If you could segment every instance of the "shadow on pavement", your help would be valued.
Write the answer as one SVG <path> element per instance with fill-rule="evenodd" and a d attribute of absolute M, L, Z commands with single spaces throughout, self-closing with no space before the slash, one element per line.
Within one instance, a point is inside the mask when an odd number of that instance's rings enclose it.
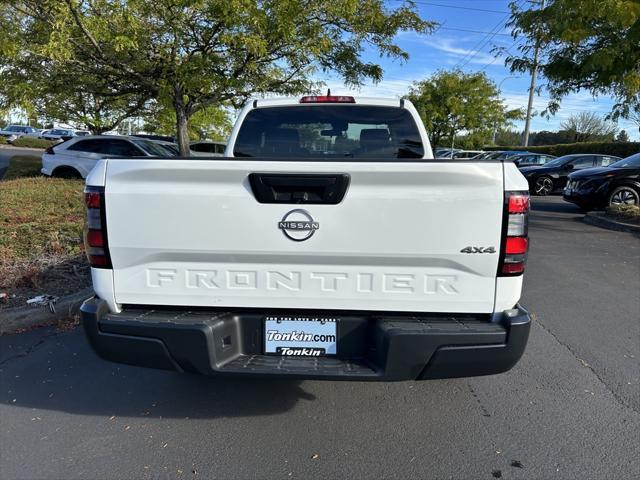
<path fill-rule="evenodd" d="M 560 213 L 569 214 L 584 214 L 584 211 L 575 205 L 563 200 L 561 195 L 554 195 L 547 197 L 539 197 L 531 196 L 531 208 L 533 212 L 539 211 Z"/>
<path fill-rule="evenodd" d="M 113 364 L 99 358 L 90 350 L 81 328 L 59 334 L 41 331 L 28 334 L 32 338 L 28 346 L 20 335 L 1 338 L 5 358 L 0 365 L 0 403 L 28 409 L 57 410 L 73 414 L 125 417 L 206 418 L 273 415 L 287 412 L 300 400 L 315 400 L 315 397 L 301 389 L 300 381 L 277 379 L 221 378 L 178 373 Z M 13 340 L 19 346 L 11 349 L 14 355 L 7 355 L 7 349 Z"/>

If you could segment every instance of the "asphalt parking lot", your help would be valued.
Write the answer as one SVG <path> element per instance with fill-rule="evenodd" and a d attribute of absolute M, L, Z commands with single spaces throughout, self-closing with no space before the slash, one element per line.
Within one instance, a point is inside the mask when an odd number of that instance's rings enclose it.
<path fill-rule="evenodd" d="M 490 478 L 639 478 L 640 470 L 640 238 L 632 234 L 609 231 L 584 224 L 577 209 L 555 196 L 535 200 L 530 229 L 532 244 L 522 302 L 535 316 L 528 348 L 521 362 L 509 373 L 491 377 L 421 382 L 369 383 L 219 379 L 177 374 L 106 363 L 91 353 L 80 329 L 63 332 L 47 329 L 0 338 L 0 478 L 66 478 Z"/>

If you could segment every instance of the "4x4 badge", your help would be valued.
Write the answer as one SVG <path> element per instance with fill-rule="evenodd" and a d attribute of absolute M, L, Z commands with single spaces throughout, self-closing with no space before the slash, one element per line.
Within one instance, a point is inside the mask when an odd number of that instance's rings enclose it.
<path fill-rule="evenodd" d="M 487 253 L 491 254 L 496 252 L 495 248 L 493 246 L 487 247 L 475 247 L 469 246 L 464 248 L 459 252 L 464 253 L 472 254 L 479 253 Z"/>

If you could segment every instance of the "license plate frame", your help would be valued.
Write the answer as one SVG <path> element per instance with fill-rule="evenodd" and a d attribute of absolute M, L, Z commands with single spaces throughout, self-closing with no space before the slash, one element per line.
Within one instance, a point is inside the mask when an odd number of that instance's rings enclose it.
<path fill-rule="evenodd" d="M 336 356 L 338 351 L 338 319 L 334 318 L 307 316 L 275 316 L 265 316 L 262 323 L 263 331 L 263 350 L 265 355 L 312 357 Z"/>

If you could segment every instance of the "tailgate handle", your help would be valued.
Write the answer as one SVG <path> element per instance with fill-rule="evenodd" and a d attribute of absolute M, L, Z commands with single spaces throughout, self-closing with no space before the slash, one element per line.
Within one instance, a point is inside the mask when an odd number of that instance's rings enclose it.
<path fill-rule="evenodd" d="M 285 174 L 263 173 L 251 173 L 248 178 L 255 197 L 258 202 L 263 203 L 292 204 L 337 204 L 341 202 L 345 194 L 351 178 L 348 174 Z"/>

